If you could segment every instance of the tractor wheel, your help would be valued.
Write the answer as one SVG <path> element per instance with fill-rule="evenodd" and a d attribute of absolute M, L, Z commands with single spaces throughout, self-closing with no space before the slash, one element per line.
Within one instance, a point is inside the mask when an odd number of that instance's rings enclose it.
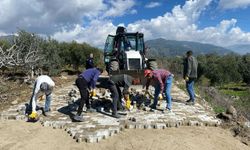
<path fill-rule="evenodd" d="M 156 61 L 149 61 L 148 64 L 147 68 L 153 70 L 158 69 L 158 66 Z"/>
<path fill-rule="evenodd" d="M 114 60 L 110 62 L 110 68 L 109 66 L 110 71 L 115 71 L 119 70 L 119 65 L 118 61 Z"/>

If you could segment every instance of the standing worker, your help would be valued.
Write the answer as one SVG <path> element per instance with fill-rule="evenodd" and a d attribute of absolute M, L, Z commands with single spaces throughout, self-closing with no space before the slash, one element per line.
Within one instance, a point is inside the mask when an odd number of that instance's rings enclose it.
<path fill-rule="evenodd" d="M 84 104 L 86 104 L 87 110 L 87 112 L 92 112 L 96 111 L 92 108 L 91 108 L 89 100 L 89 93 L 88 88 L 91 92 L 92 90 L 91 95 L 93 96 L 95 95 L 95 91 L 96 83 L 100 75 L 101 73 L 102 75 L 103 70 L 99 68 L 90 68 L 92 69 L 88 69 L 81 73 L 76 80 L 76 85 L 78 88 L 80 92 L 81 97 L 80 102 L 80 104 L 78 108 L 77 113 L 74 117 L 74 120 L 82 122 L 83 121 L 83 117 L 81 116 L 81 112 L 82 114 Z"/>
<path fill-rule="evenodd" d="M 94 62 L 93 57 L 93 53 L 90 53 L 90 54 L 86 61 L 86 69 L 94 68 Z"/>
<path fill-rule="evenodd" d="M 168 71 L 164 69 L 152 70 L 147 69 L 147 70 L 144 71 L 144 75 L 147 79 L 146 86 L 146 91 L 148 91 L 148 88 L 153 79 L 153 84 L 155 88 L 154 99 L 154 101 L 152 105 L 151 106 L 152 109 L 156 109 L 156 108 L 158 101 L 158 96 L 161 100 L 163 98 L 162 95 L 165 88 L 166 99 L 167 103 L 166 110 L 164 107 L 163 112 L 163 113 L 166 111 L 171 112 L 172 110 L 172 106 L 171 93 L 170 95 L 172 85 L 173 75 Z"/>
<path fill-rule="evenodd" d="M 29 116 L 29 118 L 36 118 L 37 116 L 36 108 L 37 106 L 37 99 L 45 94 L 46 96 L 45 106 L 43 110 L 43 114 L 46 116 L 49 114 L 47 114 L 50 110 L 50 106 L 52 98 L 52 94 L 53 88 L 55 85 L 55 84 L 51 78 L 49 76 L 45 75 L 40 75 L 35 81 L 35 82 L 32 95 L 29 106 L 30 108 L 31 106 L 32 112 Z"/>
<path fill-rule="evenodd" d="M 127 98 L 129 98 L 129 88 L 132 84 L 132 82 L 133 78 L 130 76 L 126 74 L 122 74 L 120 75 L 115 75 L 111 76 L 107 83 L 102 83 L 102 87 L 107 88 L 109 89 L 112 95 L 111 96 L 113 100 L 113 105 L 112 116 L 116 118 L 120 118 L 120 116 L 118 112 L 119 109 L 120 113 L 124 114 L 124 109 L 121 103 L 122 95 L 123 95 L 126 101 L 131 101 Z M 123 92 L 121 92 L 120 87 L 123 87 Z"/>
<path fill-rule="evenodd" d="M 184 65 L 183 77 L 186 82 L 186 88 L 190 98 L 185 102 L 188 104 L 194 105 L 195 101 L 195 95 L 193 85 L 194 87 L 194 81 L 197 77 L 197 71 L 198 63 L 195 57 L 191 56 L 193 55 L 193 52 L 191 51 L 187 51 L 186 54 L 186 58 L 184 60 L 183 66 Z"/>

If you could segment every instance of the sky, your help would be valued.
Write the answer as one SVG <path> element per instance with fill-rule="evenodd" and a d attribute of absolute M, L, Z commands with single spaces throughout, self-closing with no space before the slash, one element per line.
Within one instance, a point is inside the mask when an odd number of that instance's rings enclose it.
<path fill-rule="evenodd" d="M 108 34 L 114 34 L 118 25 L 126 27 L 128 32 L 144 32 L 145 41 L 158 38 L 163 38 L 169 40 L 192 41 L 212 44 L 225 47 L 236 44 L 250 44 L 250 0 L 157 0 L 67 0 L 0 0 L 0 36 L 15 34 L 19 28 L 21 29 L 44 36 L 49 36 L 57 40 L 69 42 L 73 40 L 80 42 L 86 42 L 93 46 L 101 48 L 104 46 L 105 40 Z"/>

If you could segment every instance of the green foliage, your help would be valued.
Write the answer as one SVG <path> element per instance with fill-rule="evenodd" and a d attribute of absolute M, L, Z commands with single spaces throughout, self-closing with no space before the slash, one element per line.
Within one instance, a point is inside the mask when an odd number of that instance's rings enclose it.
<path fill-rule="evenodd" d="M 239 71 L 242 75 L 243 81 L 248 84 L 250 84 L 250 54 L 246 54 L 248 55 L 244 55 L 240 60 L 239 67 Z"/>
<path fill-rule="evenodd" d="M 69 69 L 74 69 L 73 73 L 74 72 L 81 70 L 85 67 L 86 60 L 90 53 L 93 53 L 94 57 L 94 62 L 96 66 L 100 67 L 104 67 L 103 59 L 103 55 L 101 51 L 97 48 L 93 47 L 86 43 L 78 43 L 74 41 L 67 43 L 65 42 L 61 43 L 56 40 L 49 38 L 45 39 L 33 33 L 26 32 L 25 30 L 19 30 L 17 36 L 14 37 L 14 42 L 20 53 L 18 56 L 20 57 L 19 61 L 23 63 L 18 66 L 21 66 L 22 72 L 27 72 L 27 69 L 31 69 L 32 66 L 35 69 L 42 69 L 47 72 L 51 75 L 55 75 L 59 74 L 62 70 Z M 0 46 L 8 48 L 12 46 L 10 42 L 3 41 L 0 41 Z M 32 56 L 31 59 L 27 60 L 27 56 Z M 15 66 L 14 70 L 17 70 L 17 66 Z M 39 57 L 40 59 L 34 60 Z M 3 71 L 3 66 L 2 69 Z"/>
<path fill-rule="evenodd" d="M 62 59 L 63 63 L 66 67 L 66 65 L 72 66 L 75 70 L 79 70 L 80 66 L 83 69 L 86 63 L 86 60 L 91 52 L 94 56 L 94 62 L 98 67 L 103 66 L 102 56 L 103 56 L 102 52 L 99 49 L 92 47 L 86 43 L 84 43 L 80 44 L 74 41 L 70 42 L 72 43 L 67 43 L 65 42 L 61 43 L 60 48 L 61 50 L 59 54 Z"/>
<path fill-rule="evenodd" d="M 62 66 L 62 61 L 59 55 L 60 51 L 59 42 L 50 38 L 47 39 L 49 40 L 45 40 L 42 45 L 42 53 L 44 57 L 42 61 L 40 61 L 40 66 L 45 70 L 49 72 L 49 74 L 54 75 L 60 73 L 60 70 Z"/>
<path fill-rule="evenodd" d="M 209 79 L 210 79 L 212 85 L 225 83 L 234 82 L 238 82 L 242 80 L 242 77 L 239 71 L 238 65 L 239 63 L 240 57 L 236 55 L 231 55 L 219 56 L 214 54 L 211 54 L 207 55 L 202 55 L 197 57 L 199 64 L 198 69 L 198 73 L 199 73 L 198 77 L 200 77 L 203 75 Z"/>
<path fill-rule="evenodd" d="M 11 47 L 11 43 L 6 40 L 0 40 L 0 47 L 4 48 L 2 49 L 5 50 Z"/>
<path fill-rule="evenodd" d="M 218 114 L 219 113 L 225 112 L 226 110 L 227 109 L 222 106 L 216 105 L 218 106 L 213 106 L 213 108 L 214 112 Z"/>

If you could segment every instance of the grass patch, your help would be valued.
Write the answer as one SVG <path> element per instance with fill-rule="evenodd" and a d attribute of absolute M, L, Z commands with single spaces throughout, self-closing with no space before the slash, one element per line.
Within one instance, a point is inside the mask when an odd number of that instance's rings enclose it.
<path fill-rule="evenodd" d="M 213 106 L 213 109 L 215 113 L 221 113 L 226 111 L 226 108 L 222 107 L 223 106 L 215 105 L 217 106 Z"/>

